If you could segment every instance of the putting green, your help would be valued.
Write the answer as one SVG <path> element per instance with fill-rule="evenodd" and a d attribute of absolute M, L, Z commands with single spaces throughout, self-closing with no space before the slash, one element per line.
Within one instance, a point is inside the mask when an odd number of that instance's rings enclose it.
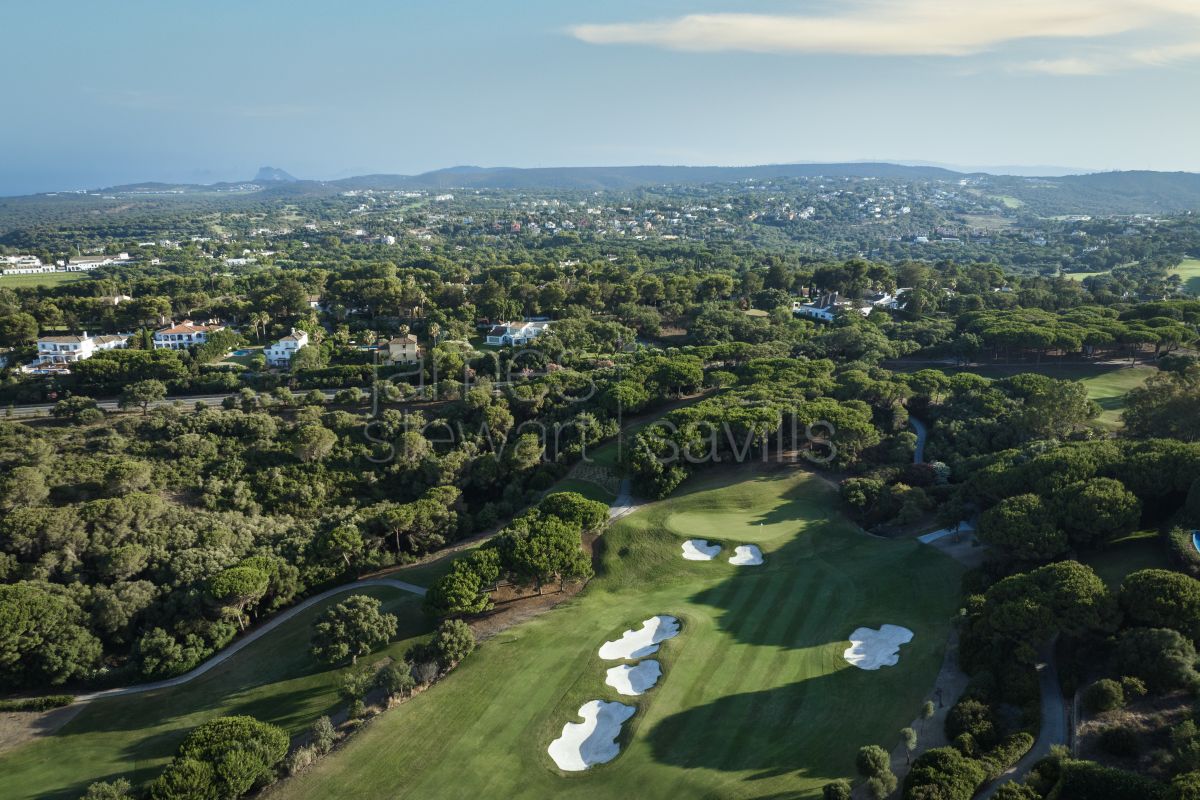
<path fill-rule="evenodd" d="M 938 552 L 915 542 L 869 538 L 835 512 L 836 492 L 820 479 L 799 470 L 764 472 L 745 467 L 712 473 L 688 484 L 675 497 L 633 513 L 601 536 L 598 575 L 582 594 L 490 640 L 442 683 L 374 721 L 342 749 L 299 777 L 280 783 L 268 793 L 273 798 L 444 798 L 815 797 L 831 778 L 852 776 L 857 748 L 869 743 L 896 745 L 897 731 L 914 719 L 933 686 L 958 598 L 960 567 Z M 598 647 L 654 614 L 672 614 L 683 623 L 679 636 L 663 643 L 657 655 L 664 672 L 657 686 L 640 697 L 621 696 L 603 682 L 610 663 L 599 658 Z M 581 773 L 560 773 L 545 750 L 589 700 L 619 701 L 638 707 L 618 738 L 622 753 L 613 761 Z M 916 638 L 901 649 L 899 665 L 870 673 L 851 666 L 842 657 L 851 630 L 890 623 L 911 628 Z M 754 537 L 766 556 L 764 566 L 738 568 L 723 561 L 687 562 L 679 554 L 684 526 L 689 536 L 734 542 Z"/>

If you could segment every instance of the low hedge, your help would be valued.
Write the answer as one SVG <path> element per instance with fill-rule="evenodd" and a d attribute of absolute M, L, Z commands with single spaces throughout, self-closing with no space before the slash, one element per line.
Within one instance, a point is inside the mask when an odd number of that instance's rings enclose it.
<path fill-rule="evenodd" d="M 1035 741 L 1035 737 L 1026 732 L 1020 732 L 1007 737 L 998 745 L 979 759 L 986 772 L 986 780 L 990 781 L 995 779 L 1015 764 L 1031 750 Z"/>
<path fill-rule="evenodd" d="M 1186 526 L 1177 526 L 1172 528 L 1168 536 L 1168 553 L 1171 562 L 1180 569 L 1193 577 L 1200 578 L 1200 553 L 1196 549 L 1193 543 L 1193 529 Z"/>
<path fill-rule="evenodd" d="M 64 695 L 50 695 L 32 698 L 0 699 L 0 712 L 39 712 L 69 705 L 75 700 L 73 695 L 62 694 Z"/>

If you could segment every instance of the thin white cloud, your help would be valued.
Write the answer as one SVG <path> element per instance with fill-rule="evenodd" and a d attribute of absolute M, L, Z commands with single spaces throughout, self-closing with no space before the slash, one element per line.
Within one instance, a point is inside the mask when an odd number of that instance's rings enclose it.
<path fill-rule="evenodd" d="M 936 0 L 859 0 L 838 13 L 823 15 L 791 15 L 736 13 L 696 14 L 660 21 L 576 25 L 569 32 L 581 41 L 601 45 L 642 45 L 682 51 L 745 51 L 769 53 L 824 53 L 875 56 L 968 56 L 988 52 L 1017 42 L 1110 41 L 1123 35 L 1176 35 L 1182 30 L 1194 33 L 1196 45 L 1189 42 L 1145 49 L 1142 56 L 1127 50 L 1124 60 L 1148 64 L 1200 56 L 1200 0 Z M 1104 61 L 1068 55 L 1024 64 L 1025 69 L 1056 74 L 1092 74 L 1109 68 Z"/>
<path fill-rule="evenodd" d="M 1080 57 L 1068 57 L 1055 59 L 1038 59 L 1026 62 L 1018 66 L 1018 71 L 1064 76 L 1080 76 L 1105 74 L 1111 71 L 1111 66 L 1101 62 L 1100 60 Z"/>

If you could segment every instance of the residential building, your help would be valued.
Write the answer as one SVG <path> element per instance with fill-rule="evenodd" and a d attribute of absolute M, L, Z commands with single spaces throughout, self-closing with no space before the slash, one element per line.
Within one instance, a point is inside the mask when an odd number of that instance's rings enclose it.
<path fill-rule="evenodd" d="M 289 365 L 296 352 L 310 342 L 306 331 L 293 329 L 290 334 L 282 338 L 272 345 L 264 349 L 264 354 L 269 365 L 274 366 L 285 366 Z"/>
<path fill-rule="evenodd" d="M 522 322 L 501 322 L 491 328 L 486 335 L 486 342 L 490 345 L 524 345 L 533 341 L 543 334 L 549 327 L 551 323 L 547 321 L 526 321 Z"/>
<path fill-rule="evenodd" d="M 155 349 L 168 349 L 179 350 L 207 342 L 209 335 L 223 330 L 227 327 L 212 320 L 202 324 L 194 323 L 190 320 L 185 320 L 179 324 L 156 331 L 153 337 L 153 345 Z"/>
<path fill-rule="evenodd" d="M 794 315 L 825 322 L 833 322 L 838 314 L 847 311 L 855 311 L 865 317 L 869 315 L 875 306 L 869 303 L 859 305 L 843 299 L 839 299 L 839 293 L 822 294 L 813 302 L 809 303 L 793 302 L 792 310 Z"/>
<path fill-rule="evenodd" d="M 44 265 L 37 256 L 32 255 L 0 256 L 0 274 L 9 275 L 32 274 L 38 274 L 57 271 L 53 264 Z"/>
<path fill-rule="evenodd" d="M 90 336 L 85 332 L 80 336 L 50 336 L 39 338 L 37 342 L 38 359 L 22 368 L 24 372 L 38 374 L 47 374 L 52 372 L 69 373 L 69 364 L 88 359 L 98 352 L 125 348 L 130 337 L 129 334 Z"/>
<path fill-rule="evenodd" d="M 114 256 L 105 255 L 72 257 L 69 262 L 59 262 L 62 269 L 68 272 L 77 272 L 90 271 L 101 267 L 128 262 L 132 260 L 128 253 L 122 252 Z"/>
<path fill-rule="evenodd" d="M 387 361 L 394 364 L 400 363 L 407 364 L 419 363 L 421 359 L 421 350 L 416 336 L 411 333 L 393 338 L 387 342 L 384 348 Z"/>

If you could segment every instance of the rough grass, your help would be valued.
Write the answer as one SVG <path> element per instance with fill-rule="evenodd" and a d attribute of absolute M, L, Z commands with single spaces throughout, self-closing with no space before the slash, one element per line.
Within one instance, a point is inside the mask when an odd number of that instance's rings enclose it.
<path fill-rule="evenodd" d="M 1194 295 L 1200 295 L 1200 259 L 1190 258 L 1185 260 L 1171 273 L 1180 275 L 1182 279 L 1184 289 Z"/>
<path fill-rule="evenodd" d="M 343 703 L 338 699 L 337 686 L 342 669 L 329 669 L 315 662 L 307 653 L 313 620 L 329 605 L 345 599 L 345 593 L 315 606 L 231 657 L 229 661 L 188 684 L 149 693 L 94 702 L 54 735 L 34 741 L 0 756 L 0 795 L 9 800 L 28 798 L 78 798 L 90 782 L 125 776 L 138 783 L 152 779 L 169 759 L 184 735 L 196 726 L 218 715 L 248 714 L 283 727 L 292 735 L 302 732 L 319 716 L 335 712 Z M 368 587 L 361 592 L 384 600 L 385 609 L 400 616 L 399 641 L 360 662 L 369 664 L 388 655 L 399 656 L 430 627 L 422 612 L 420 597 L 385 587 Z"/>
<path fill-rule="evenodd" d="M 966 371 L 991 379 L 998 379 L 1024 373 L 1037 373 L 1063 380 L 1076 380 L 1083 383 L 1090 399 L 1095 400 L 1102 409 L 1098 422 L 1114 428 L 1121 425 L 1121 414 L 1124 409 L 1126 396 L 1130 390 L 1140 386 L 1152 375 L 1158 371 L 1156 367 L 1142 365 L 1122 366 L 1107 364 L 1045 364 L 985 365 L 962 368 L 942 367 L 933 367 L 948 375 Z M 925 366 L 913 366 L 914 371 Z"/>
<path fill-rule="evenodd" d="M 1128 574 L 1143 569 L 1170 569 L 1165 542 L 1157 530 L 1147 530 L 1137 532 L 1113 542 L 1107 547 L 1090 555 L 1084 560 L 1111 589 L 1116 589 Z"/>
<path fill-rule="evenodd" d="M 88 277 L 87 273 L 79 272 L 56 272 L 52 273 L 15 275 L 0 275 L 0 288 L 28 288 L 46 286 L 57 286 L 63 284 L 82 280 Z"/>
<path fill-rule="evenodd" d="M 932 689 L 957 601 L 960 567 L 936 551 L 914 542 L 871 539 L 839 516 L 834 490 L 818 478 L 800 471 L 763 473 L 744 469 L 717 472 L 686 485 L 677 496 L 632 514 L 600 537 L 598 575 L 584 592 L 543 615 L 492 638 L 440 685 L 379 718 L 341 750 L 298 778 L 281 783 L 268 792 L 271 798 L 443 798 L 816 797 L 825 781 L 852 775 L 855 751 L 868 742 L 891 746 Z M 640 698 L 623 698 L 605 685 L 599 646 L 650 615 L 673 614 L 683 622 L 680 636 L 665 643 L 659 654 L 665 673 L 658 686 Z M 622 755 L 585 773 L 559 773 L 545 750 L 582 703 L 594 699 L 619 700 L 639 707 L 621 734 Z M 853 668 L 841 657 L 852 629 L 886 623 L 905 625 L 917 633 L 897 666 L 870 673 Z M 727 548 L 717 562 L 686 562 L 679 555 L 684 534 L 721 542 Z M 764 567 L 735 568 L 723 560 L 741 542 L 757 542 L 767 556 Z"/>

